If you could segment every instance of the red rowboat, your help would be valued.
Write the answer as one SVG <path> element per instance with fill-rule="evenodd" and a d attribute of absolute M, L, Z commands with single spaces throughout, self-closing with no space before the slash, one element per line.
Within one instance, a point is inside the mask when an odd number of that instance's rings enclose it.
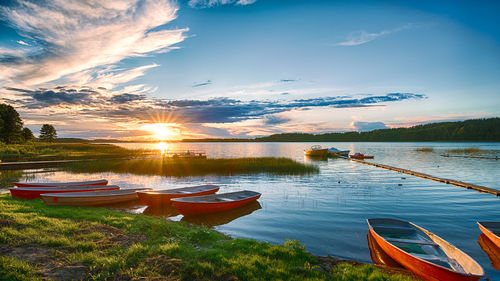
<path fill-rule="evenodd" d="M 499 248 L 500 248 L 500 222 L 477 222 L 481 231 Z"/>
<path fill-rule="evenodd" d="M 146 189 L 148 188 L 141 188 L 139 189 L 126 189 L 106 191 L 75 192 L 68 193 L 50 194 L 41 194 L 42 199 L 46 205 L 60 205 L 83 206 L 90 206 L 112 204 L 125 202 L 129 201 L 138 200 L 137 191 Z"/>
<path fill-rule="evenodd" d="M 361 153 L 356 153 L 352 155 L 349 155 L 350 158 L 359 159 L 363 160 L 364 159 L 374 159 L 374 156 L 365 155 Z"/>
<path fill-rule="evenodd" d="M 476 261 L 460 250 L 434 234 L 410 222 L 393 219 L 382 219 L 368 219 L 367 221 L 370 229 L 370 233 L 376 242 L 382 249 L 387 254 L 395 261 L 425 280 L 434 281 L 464 281 L 479 280 L 484 274 L 484 270 Z"/>
<path fill-rule="evenodd" d="M 492 267 L 500 271 L 500 248 L 499 248 L 489 239 L 483 234 L 481 234 L 478 239 L 478 243 L 483 251 L 485 252 L 490 260 Z"/>
<path fill-rule="evenodd" d="M 41 198 L 41 194 L 57 193 L 80 192 L 96 191 L 117 190 L 121 187 L 114 185 L 106 185 L 104 186 L 72 186 L 50 187 L 25 187 L 9 188 L 11 193 L 12 197 L 15 197 L 23 199 L 30 199 Z"/>
<path fill-rule="evenodd" d="M 69 186 L 94 186 L 107 185 L 108 181 L 104 179 L 100 180 L 92 181 L 72 182 L 67 182 L 39 183 L 35 183 L 17 182 L 13 183 L 15 186 L 20 187 L 48 187 Z"/>
<path fill-rule="evenodd" d="M 259 198 L 261 194 L 257 192 L 244 190 L 246 191 L 242 191 L 220 194 L 215 194 L 202 196 L 178 198 L 172 199 L 172 203 L 180 213 L 186 216 L 191 215 L 210 213 L 224 211 L 236 208 L 247 204 Z"/>
<path fill-rule="evenodd" d="M 186 197 L 206 195 L 216 193 L 219 189 L 219 187 L 214 185 L 199 185 L 201 186 L 196 186 L 181 188 L 174 189 L 142 191 L 137 192 L 139 198 L 142 203 L 149 206 L 157 206 L 171 204 L 170 200 L 173 198 L 177 198 Z"/>
<path fill-rule="evenodd" d="M 375 241 L 370 232 L 367 235 L 368 244 L 372 261 L 376 264 L 381 265 L 392 267 L 397 267 L 402 268 L 402 266 L 385 253 L 381 248 Z"/>

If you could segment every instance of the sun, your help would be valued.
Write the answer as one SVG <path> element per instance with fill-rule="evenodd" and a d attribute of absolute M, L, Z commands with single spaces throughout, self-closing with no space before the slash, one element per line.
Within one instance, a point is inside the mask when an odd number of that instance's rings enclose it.
<path fill-rule="evenodd" d="M 160 141 L 176 139 L 179 135 L 179 130 L 176 125 L 177 124 L 167 123 L 154 123 L 152 124 L 147 124 L 143 126 L 142 125 L 142 129 L 146 130 L 152 133 L 152 137 L 156 140 L 160 140 Z"/>

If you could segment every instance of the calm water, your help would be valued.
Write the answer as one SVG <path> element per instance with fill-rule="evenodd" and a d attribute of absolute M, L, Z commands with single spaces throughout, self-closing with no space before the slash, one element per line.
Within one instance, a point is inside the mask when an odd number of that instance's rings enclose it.
<path fill-rule="evenodd" d="M 500 272 L 492 268 L 489 260 L 478 244 L 479 230 L 475 221 L 500 220 L 500 198 L 490 195 L 341 159 L 330 159 L 326 161 L 311 161 L 303 157 L 303 151 L 310 144 L 302 143 L 180 143 L 168 145 L 170 150 L 205 150 L 209 158 L 222 157 L 246 157 L 273 156 L 286 157 L 320 166 L 321 173 L 317 175 L 307 176 L 276 176 L 258 175 L 225 177 L 215 176 L 180 178 L 164 178 L 156 176 L 140 176 L 109 173 L 76 175 L 54 170 L 28 170 L 17 176 L 26 181 L 73 181 L 91 178 L 107 178 L 110 182 L 126 188 L 139 187 L 170 188 L 209 183 L 221 185 L 220 193 L 246 189 L 261 192 L 262 196 L 259 202 L 234 212 L 208 216 L 196 219 L 212 226 L 217 230 L 235 237 L 252 238 L 282 245 L 287 238 L 300 240 L 311 253 L 321 255 L 329 255 L 371 262 L 366 237 L 368 228 L 364 219 L 375 217 L 388 217 L 409 220 L 435 233 L 461 249 L 478 261 L 492 280 L 500 280 Z M 500 160 L 450 158 L 439 156 L 449 149 L 472 147 L 497 151 L 495 155 L 500 155 L 500 143 L 318 143 L 326 147 L 334 146 L 338 148 L 375 155 L 375 159 L 371 161 L 414 170 L 437 176 L 455 179 L 499 189 Z M 172 220 L 183 220 L 182 216 L 176 215 L 175 210 L 156 210 L 137 205 L 127 207 L 128 211 L 149 214 L 170 214 Z M 148 148 L 156 144 L 118 144 L 130 148 Z M 416 152 L 414 148 L 434 148 L 434 153 Z"/>

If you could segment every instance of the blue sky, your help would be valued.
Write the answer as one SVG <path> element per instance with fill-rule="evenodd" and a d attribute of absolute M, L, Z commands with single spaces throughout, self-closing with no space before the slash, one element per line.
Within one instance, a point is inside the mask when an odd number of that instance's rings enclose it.
<path fill-rule="evenodd" d="M 150 123 L 161 123 L 173 138 L 224 137 L 252 137 L 283 132 L 305 132 L 318 133 L 408 126 L 430 122 L 500 116 L 500 27 L 495 14 L 500 8 L 497 1 L 337 1 L 199 0 L 183 1 L 151 0 L 73 1 L 49 1 L 8 1 L 2 6 L 0 28 L 0 99 L 16 107 L 29 128 L 36 132 L 44 122 L 54 124 L 60 136 L 72 137 L 140 139 L 152 136 Z"/>

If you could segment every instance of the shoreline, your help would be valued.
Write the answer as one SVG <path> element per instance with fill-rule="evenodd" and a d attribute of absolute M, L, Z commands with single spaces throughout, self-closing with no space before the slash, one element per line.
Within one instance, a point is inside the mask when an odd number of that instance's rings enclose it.
<path fill-rule="evenodd" d="M 175 280 L 278 280 L 334 280 L 340 276 L 352 276 L 351 280 L 366 280 L 377 277 L 386 278 L 381 280 L 413 280 L 403 271 L 386 269 L 374 265 L 328 257 L 315 256 L 305 251 L 305 246 L 294 240 L 288 240 L 282 245 L 275 245 L 250 239 L 233 238 L 208 228 L 182 222 L 171 222 L 161 218 L 100 208 L 60 207 L 45 206 L 41 200 L 32 200 L 28 201 L 16 199 L 1 193 L 0 201 L 0 273 L 18 274 L 17 280 L 25 279 L 32 280 L 45 277 L 57 280 L 85 278 L 99 280 L 107 278 L 126 280 L 142 277 L 151 278 L 165 277 Z"/>

